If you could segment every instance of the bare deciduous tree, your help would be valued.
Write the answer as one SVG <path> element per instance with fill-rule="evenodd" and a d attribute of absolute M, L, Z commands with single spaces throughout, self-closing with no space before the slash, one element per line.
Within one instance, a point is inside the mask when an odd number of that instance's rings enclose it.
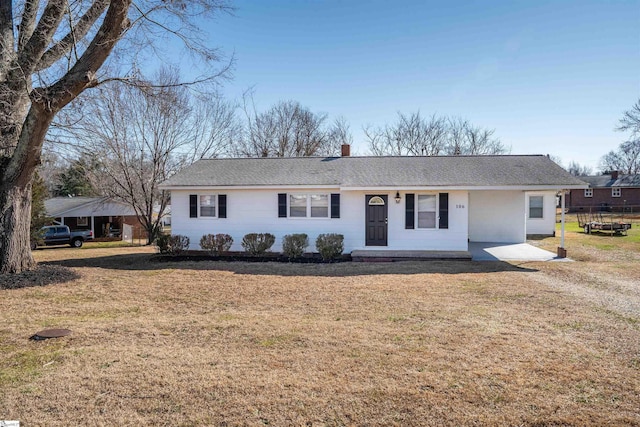
<path fill-rule="evenodd" d="M 336 118 L 328 131 L 329 133 L 328 137 L 329 141 L 327 153 L 330 154 L 340 153 L 342 145 L 353 145 L 353 137 L 350 130 L 350 126 L 344 117 L 341 116 Z"/>
<path fill-rule="evenodd" d="M 622 118 L 619 122 L 619 125 L 616 129 L 620 131 L 631 132 L 633 138 L 637 138 L 640 137 L 640 100 L 638 100 L 632 107 L 631 109 L 624 112 Z"/>
<path fill-rule="evenodd" d="M 158 77 L 156 85 L 148 87 L 127 86 L 111 83 L 101 86 L 91 101 L 83 106 L 84 116 L 72 126 L 65 129 L 65 138 L 75 142 L 84 156 L 94 156 L 97 166 L 87 171 L 88 177 L 101 194 L 123 201 L 133 208 L 151 243 L 160 231 L 161 219 L 169 202 L 169 194 L 159 189 L 159 185 L 176 171 L 200 158 L 217 156 L 226 153 L 237 125 L 232 105 L 217 98 L 192 97 L 186 88 L 178 85 L 179 79 L 176 71 L 163 70 Z"/>
<path fill-rule="evenodd" d="M 571 175 L 576 176 L 585 176 L 592 175 L 593 171 L 594 170 L 590 167 L 585 165 L 581 165 L 577 162 L 574 161 L 570 162 L 568 167 L 567 170 Z"/>
<path fill-rule="evenodd" d="M 161 0 L 141 0 L 132 5 L 132 0 L 50 0 L 43 4 L 37 0 L 10 1 L 2 0 L 0 4 L 0 273 L 18 272 L 33 268 L 35 264 L 29 249 L 29 222 L 33 173 L 39 163 L 45 136 L 56 114 L 86 89 L 97 86 L 102 80 L 124 75 L 99 75 L 99 71 L 110 56 L 114 59 L 113 70 L 117 63 L 125 64 L 149 47 L 153 47 L 152 42 L 156 36 L 172 34 L 205 61 L 217 59 L 216 52 L 205 47 L 195 25 L 195 18 L 228 7 L 222 0 L 167 1 Z M 122 49 L 113 56 L 114 48 L 122 40 Z"/>
<path fill-rule="evenodd" d="M 375 155 L 394 155 L 398 156 L 409 155 L 439 155 L 444 152 L 447 139 L 447 123 L 445 119 L 439 118 L 434 115 L 428 118 L 423 118 L 418 111 L 409 115 L 398 113 L 398 121 L 394 124 L 379 128 L 366 127 L 364 130 L 365 136 L 368 140 L 371 152 Z"/>
<path fill-rule="evenodd" d="M 380 128 L 366 127 L 364 131 L 369 143 L 369 148 L 374 155 L 424 155 L 428 156 L 447 155 L 469 155 L 504 154 L 509 150 L 497 139 L 493 137 L 494 130 L 484 129 L 473 125 L 466 120 L 458 118 L 446 118 L 433 115 L 428 118 L 422 117 L 418 111 L 409 115 L 398 113 L 398 119 L 396 123 Z"/>
<path fill-rule="evenodd" d="M 247 123 L 244 137 L 239 140 L 235 148 L 235 154 L 239 156 L 252 157 L 295 157 L 325 155 L 336 155 L 339 151 L 340 143 L 351 139 L 345 119 L 338 119 L 333 126 L 326 126 L 327 114 L 314 113 L 296 101 L 281 101 L 263 113 L 257 113 L 251 99 L 250 107 L 245 96 L 244 107 Z"/>
<path fill-rule="evenodd" d="M 621 143 L 617 151 L 611 151 L 602 157 L 600 163 L 600 167 L 603 172 L 608 171 L 620 171 L 627 174 L 636 174 L 640 173 L 640 139 Z"/>
<path fill-rule="evenodd" d="M 600 166 L 603 171 L 621 171 L 628 174 L 636 174 L 640 173 L 640 100 L 633 105 L 631 109 L 624 112 L 622 117 L 616 130 L 630 133 L 630 139 L 620 144 L 617 151 L 611 151 L 601 158 Z"/>
<path fill-rule="evenodd" d="M 457 118 L 449 120 L 448 142 L 445 153 L 449 155 L 487 155 L 504 154 L 508 152 L 507 148 L 501 143 L 499 139 L 493 137 L 495 130 L 482 128 L 472 124 L 468 121 Z"/>

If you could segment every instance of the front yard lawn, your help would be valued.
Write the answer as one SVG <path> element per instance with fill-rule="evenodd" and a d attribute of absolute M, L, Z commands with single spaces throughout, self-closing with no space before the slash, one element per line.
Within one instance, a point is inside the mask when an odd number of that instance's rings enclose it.
<path fill-rule="evenodd" d="M 25 425 L 568 425 L 640 424 L 640 297 L 638 293 L 640 248 L 603 250 L 582 241 L 585 236 L 574 233 L 568 237 L 569 256 L 581 260 L 573 263 L 475 263 L 462 261 L 314 264 L 195 262 L 150 263 L 152 248 L 57 249 L 36 251 L 36 257 L 50 270 L 61 271 L 60 278 L 42 286 L 0 290 L 0 389 L 0 419 L 20 420 Z M 70 328 L 74 333 L 69 337 L 36 342 L 27 337 L 44 328 Z M 555 248 L 556 237 L 538 243 Z"/>

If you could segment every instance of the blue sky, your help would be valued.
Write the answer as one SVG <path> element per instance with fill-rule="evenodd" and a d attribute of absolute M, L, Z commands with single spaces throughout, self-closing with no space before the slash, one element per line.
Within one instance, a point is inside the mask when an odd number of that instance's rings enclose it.
<path fill-rule="evenodd" d="M 209 24 L 210 43 L 237 58 L 233 80 L 225 83 L 224 92 L 230 98 L 239 98 L 247 88 L 254 87 L 257 107 L 263 111 L 279 100 L 296 100 L 313 111 L 327 113 L 331 119 L 343 115 L 351 125 L 356 155 L 368 153 L 361 127 L 368 125 L 378 126 L 395 121 L 398 112 L 460 116 L 479 126 L 495 129 L 497 136 L 517 154 L 536 153 L 557 155 L 566 166 L 572 160 L 595 168 L 601 156 L 625 140 L 625 134 L 614 131 L 618 118 L 640 98 L 640 1 L 478 1 L 472 2 L 390 1 L 257 1 L 237 0 L 235 16 L 221 16 Z"/>

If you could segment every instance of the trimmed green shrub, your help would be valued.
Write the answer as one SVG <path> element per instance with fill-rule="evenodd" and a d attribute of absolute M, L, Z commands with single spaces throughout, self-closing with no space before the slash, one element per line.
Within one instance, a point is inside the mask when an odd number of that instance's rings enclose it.
<path fill-rule="evenodd" d="M 156 239 L 155 243 L 158 249 L 161 254 L 179 255 L 183 252 L 188 249 L 190 243 L 190 239 L 186 236 L 180 235 L 161 235 Z"/>
<path fill-rule="evenodd" d="M 285 235 L 283 238 L 283 252 L 287 257 L 292 258 L 297 258 L 302 256 L 309 243 L 307 234 L 302 233 L 298 234 Z"/>
<path fill-rule="evenodd" d="M 168 254 L 169 252 L 169 241 L 170 235 L 162 234 L 156 238 L 155 242 L 155 246 L 157 247 L 160 254 Z"/>
<path fill-rule="evenodd" d="M 340 234 L 330 233 L 328 234 L 321 234 L 317 237 L 316 242 L 316 248 L 320 254 L 323 260 L 330 260 L 336 258 L 341 255 L 344 249 L 344 236 Z"/>
<path fill-rule="evenodd" d="M 252 255 L 258 255 L 263 254 L 269 250 L 275 242 L 275 235 L 268 233 L 249 233 L 243 237 L 241 244 L 245 251 Z"/>
<path fill-rule="evenodd" d="M 230 235 L 226 234 L 218 233 L 220 234 L 211 234 L 203 235 L 200 241 L 200 246 L 203 250 L 207 250 L 211 255 L 221 255 L 228 252 L 233 243 L 233 239 Z"/>

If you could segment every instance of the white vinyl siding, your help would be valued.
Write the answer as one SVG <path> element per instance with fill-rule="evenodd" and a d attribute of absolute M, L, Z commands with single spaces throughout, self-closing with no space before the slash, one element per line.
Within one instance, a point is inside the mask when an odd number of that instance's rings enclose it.
<path fill-rule="evenodd" d="M 248 233 L 273 233 L 277 239 L 271 250 L 276 253 L 282 250 L 283 237 L 288 234 L 307 233 L 310 243 L 307 251 L 315 251 L 314 244 L 319 234 L 330 233 L 338 233 L 344 236 L 345 254 L 355 249 L 366 249 L 365 241 L 366 233 L 365 215 L 367 191 L 340 191 L 340 218 L 330 218 L 331 195 L 329 198 L 329 218 L 299 218 L 289 217 L 289 196 L 293 194 L 308 195 L 337 193 L 335 188 L 314 189 L 290 192 L 286 196 L 286 217 L 279 217 L 278 190 L 262 189 L 223 190 L 227 197 L 227 208 L 232 214 L 223 221 L 216 222 L 215 233 L 227 233 L 235 239 L 231 251 L 243 251 L 241 244 L 244 235 Z M 468 191 L 450 191 L 449 196 L 449 230 L 427 229 L 429 237 L 425 239 L 425 234 L 405 229 L 405 204 L 388 203 L 388 250 L 467 250 L 468 228 Z M 191 241 L 190 249 L 200 250 L 198 243 L 203 235 L 212 233 L 210 221 L 194 221 L 189 218 L 189 195 L 195 192 L 187 190 L 173 190 L 171 194 L 172 200 L 172 234 L 187 235 Z M 392 201 L 395 190 L 386 193 Z M 216 193 L 213 189 L 209 193 Z M 209 194 L 204 191 L 200 194 Z"/>

